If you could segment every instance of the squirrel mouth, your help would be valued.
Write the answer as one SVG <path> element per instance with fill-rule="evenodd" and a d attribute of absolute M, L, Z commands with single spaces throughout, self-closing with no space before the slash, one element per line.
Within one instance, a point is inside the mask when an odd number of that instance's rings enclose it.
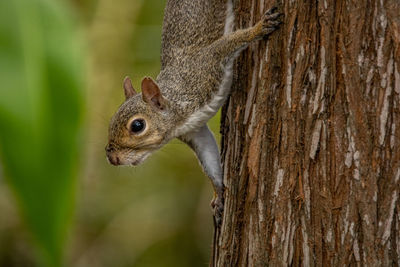
<path fill-rule="evenodd" d="M 151 151 L 147 151 L 149 152 L 143 154 L 142 156 L 141 154 L 141 157 L 130 162 L 130 164 L 131 166 L 135 166 L 139 165 L 144 162 L 151 153 Z"/>
<path fill-rule="evenodd" d="M 132 162 L 131 161 L 130 165 L 135 166 L 139 165 L 142 161 L 140 160 L 136 160 Z"/>

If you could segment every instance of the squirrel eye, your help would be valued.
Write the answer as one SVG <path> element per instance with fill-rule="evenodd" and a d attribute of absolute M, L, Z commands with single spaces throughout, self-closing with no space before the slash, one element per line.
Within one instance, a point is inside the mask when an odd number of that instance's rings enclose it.
<path fill-rule="evenodd" d="M 144 120 L 142 119 L 137 119 L 133 120 L 131 124 L 130 129 L 132 132 L 137 134 L 138 133 L 142 132 L 144 129 L 146 124 Z"/>

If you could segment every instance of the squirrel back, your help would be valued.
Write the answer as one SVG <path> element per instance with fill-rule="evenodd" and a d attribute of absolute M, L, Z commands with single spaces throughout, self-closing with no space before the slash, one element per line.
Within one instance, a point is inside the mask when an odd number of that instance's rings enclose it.
<path fill-rule="evenodd" d="M 220 38 L 224 33 L 226 26 L 228 4 L 231 4 L 231 0 L 168 0 L 165 8 L 162 35 L 162 39 L 161 62 L 162 68 L 166 67 L 173 58 L 177 50 L 188 48 L 199 48 L 207 46 Z"/>

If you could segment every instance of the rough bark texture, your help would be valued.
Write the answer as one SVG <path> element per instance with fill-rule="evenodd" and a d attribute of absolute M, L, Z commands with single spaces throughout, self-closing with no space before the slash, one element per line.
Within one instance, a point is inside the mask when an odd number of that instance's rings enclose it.
<path fill-rule="evenodd" d="M 226 190 L 224 221 L 214 251 L 212 265 L 217 266 L 396 266 L 400 265 L 400 10 L 400 1 L 342 1 L 286 1 L 278 1 L 278 6 L 285 14 L 284 24 L 268 41 L 255 43 L 239 57 L 235 66 L 234 91 L 223 111 L 222 120 L 222 152 Z M 256 23 L 267 9 L 274 5 L 275 1 L 253 0 L 235 0 L 236 28 L 244 28 Z"/>

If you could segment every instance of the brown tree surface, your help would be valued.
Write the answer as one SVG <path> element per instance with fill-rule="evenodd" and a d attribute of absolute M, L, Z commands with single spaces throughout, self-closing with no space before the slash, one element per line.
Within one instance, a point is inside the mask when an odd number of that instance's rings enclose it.
<path fill-rule="evenodd" d="M 400 1 L 345 1 L 341 0 L 303 1 L 278 1 L 278 6 L 285 14 L 284 25 L 265 42 L 254 43 L 236 62 L 233 94 L 223 110 L 222 121 L 222 152 L 226 190 L 224 220 L 214 248 L 213 266 L 361 266 L 400 266 L 400 260 L 400 101 Z M 255 24 L 275 1 L 253 0 L 235 0 L 234 4 L 236 28 L 244 28 Z"/>

